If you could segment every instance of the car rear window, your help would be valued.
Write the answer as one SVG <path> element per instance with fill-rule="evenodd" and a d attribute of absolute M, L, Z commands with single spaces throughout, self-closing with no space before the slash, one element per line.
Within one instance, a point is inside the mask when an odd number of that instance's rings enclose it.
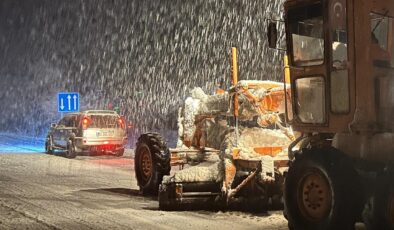
<path fill-rule="evenodd" d="M 64 126 L 67 127 L 77 127 L 78 122 L 77 117 L 76 115 L 71 115 L 73 116 L 66 116 L 59 121 L 58 125 Z"/>
<path fill-rule="evenodd" d="M 120 126 L 118 122 L 119 118 L 117 116 L 109 115 L 91 115 L 89 116 L 90 120 L 90 123 L 89 128 L 120 128 Z"/>

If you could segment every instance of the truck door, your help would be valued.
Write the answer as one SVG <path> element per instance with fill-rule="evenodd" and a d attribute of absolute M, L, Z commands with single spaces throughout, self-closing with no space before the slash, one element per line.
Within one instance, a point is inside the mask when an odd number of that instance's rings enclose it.
<path fill-rule="evenodd" d="M 292 123 L 294 130 L 305 132 L 317 132 L 334 133 L 347 131 L 349 124 L 352 120 L 355 107 L 355 90 L 354 49 L 348 49 L 355 46 L 351 36 L 354 37 L 353 16 L 350 12 L 353 10 L 352 1 L 342 0 L 319 1 L 315 0 L 304 0 L 302 1 L 286 1 L 285 6 L 286 16 L 287 50 L 290 64 L 293 118 Z"/>
<path fill-rule="evenodd" d="M 308 1 L 308 4 L 294 5 L 292 1 L 285 5 L 286 15 L 288 47 L 288 55 L 290 60 L 291 70 L 291 78 L 294 117 L 293 118 L 297 124 L 304 125 L 310 125 L 323 126 L 327 123 L 326 104 L 327 69 L 325 64 L 327 61 L 325 57 L 326 51 L 325 27 L 326 23 L 323 9 L 323 5 L 321 1 Z"/>

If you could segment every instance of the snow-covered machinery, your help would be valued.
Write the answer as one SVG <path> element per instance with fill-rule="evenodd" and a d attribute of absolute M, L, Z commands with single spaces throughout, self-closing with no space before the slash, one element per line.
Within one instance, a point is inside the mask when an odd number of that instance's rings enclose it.
<path fill-rule="evenodd" d="M 222 90 L 213 95 L 206 95 L 201 88 L 194 88 L 191 92 L 191 96 L 186 99 L 183 107 L 179 109 L 178 118 L 178 139 L 177 148 L 169 149 L 161 136 L 156 133 L 147 133 L 140 136 L 137 143 L 135 154 L 135 170 L 140 190 L 145 194 L 159 194 L 159 204 L 161 209 L 172 209 L 186 207 L 190 204 L 196 205 L 200 204 L 233 205 L 241 204 L 261 208 L 265 207 L 269 204 L 280 205 L 284 175 L 287 169 L 287 147 L 294 138 L 292 131 L 283 122 L 281 116 L 285 111 L 285 99 L 289 94 L 283 83 L 251 80 L 237 81 L 236 51 L 233 47 L 232 81 L 233 85 L 227 92 Z M 177 166 L 180 168 L 170 175 L 171 166 Z"/>

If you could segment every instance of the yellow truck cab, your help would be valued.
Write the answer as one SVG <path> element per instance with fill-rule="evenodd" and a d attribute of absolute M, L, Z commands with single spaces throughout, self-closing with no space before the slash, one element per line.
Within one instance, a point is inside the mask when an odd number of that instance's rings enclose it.
<path fill-rule="evenodd" d="M 287 119 L 294 130 L 300 132 L 301 136 L 289 146 L 289 156 L 291 162 L 285 185 L 285 213 L 291 229 L 353 229 L 355 222 L 364 222 L 368 229 L 394 229 L 394 185 L 393 181 L 394 137 L 394 0 L 287 0 L 284 4 L 284 17 L 286 32 L 286 48 L 289 61 L 291 96 L 287 107 Z M 277 30 L 276 23 L 270 23 L 268 34 L 270 47 L 275 47 Z"/>

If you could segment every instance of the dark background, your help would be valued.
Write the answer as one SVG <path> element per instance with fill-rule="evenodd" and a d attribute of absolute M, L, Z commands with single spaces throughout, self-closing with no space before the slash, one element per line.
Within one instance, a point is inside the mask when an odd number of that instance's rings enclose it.
<path fill-rule="evenodd" d="M 58 120 L 61 116 L 57 111 L 57 93 L 61 91 L 79 92 L 81 96 L 81 109 L 104 109 L 110 103 L 118 105 L 127 119 L 134 124 L 133 137 L 144 131 L 153 130 L 176 130 L 176 117 L 178 108 L 187 96 L 190 89 L 196 86 L 202 87 L 206 92 L 211 93 L 218 87 L 228 87 L 230 83 L 230 55 L 232 46 L 238 47 L 240 79 L 260 79 L 282 80 L 282 52 L 268 50 L 265 31 L 268 18 L 279 18 L 282 8 L 281 1 L 255 0 L 223 0 L 217 1 L 205 0 L 35 0 L 0 0 L 0 131 L 8 131 L 38 136 L 44 136 L 49 124 Z M 166 132 L 167 136 L 175 132 Z"/>

